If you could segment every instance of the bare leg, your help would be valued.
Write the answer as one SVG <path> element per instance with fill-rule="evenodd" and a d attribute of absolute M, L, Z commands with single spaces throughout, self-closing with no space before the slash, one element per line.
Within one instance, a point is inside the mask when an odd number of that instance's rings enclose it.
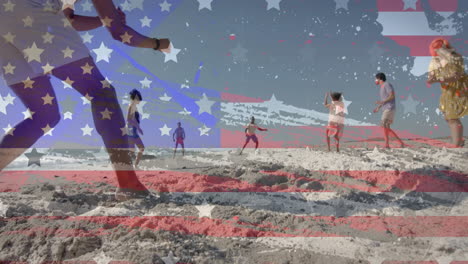
<path fill-rule="evenodd" d="M 174 150 L 173 158 L 175 158 L 177 147 L 178 147 L 178 143 L 177 142 Z"/>
<path fill-rule="evenodd" d="M 339 152 L 339 139 L 338 135 L 335 135 L 334 139 L 335 137 L 336 147 L 337 152 Z"/>
<path fill-rule="evenodd" d="M 462 145 L 463 141 L 463 126 L 460 120 L 461 119 L 449 119 L 448 122 L 451 132 L 452 144 L 458 147 L 459 147 Z"/>
<path fill-rule="evenodd" d="M 135 162 L 135 167 L 137 167 L 138 166 L 142 156 L 145 149 L 145 147 L 141 139 L 141 138 L 138 137 L 136 141 L 136 144 L 138 148 L 138 151 Z"/>
<path fill-rule="evenodd" d="M 241 155 L 242 153 L 249 141 L 246 141 L 240 153 L 238 154 Z"/>
<path fill-rule="evenodd" d="M 326 136 L 326 140 L 329 153 L 331 151 L 330 144 L 330 137 L 328 136 L 329 132 L 328 128 L 326 131 L 326 135 L 324 136 Z"/>
<path fill-rule="evenodd" d="M 0 171 L 2 170 L 34 144 L 37 140 L 45 134 L 44 128 L 52 128 L 56 126 L 60 120 L 60 115 L 56 96 L 48 76 L 42 76 L 33 79 L 33 88 L 25 88 L 24 83 L 15 84 L 10 86 L 11 90 L 18 96 L 26 108 L 30 109 L 31 117 L 24 120 L 19 123 L 3 137 L 0 143 Z M 48 95 L 53 98 L 51 103 L 44 101 L 41 97 Z"/>
<path fill-rule="evenodd" d="M 125 125 L 125 121 L 119 104 L 117 98 L 115 90 L 110 84 L 106 83 L 105 79 L 99 71 L 91 57 L 88 57 L 53 70 L 53 75 L 62 80 L 70 79 L 75 82 L 71 86 L 84 96 L 88 96 L 92 97 L 91 104 L 94 122 L 96 129 L 101 136 L 108 152 L 115 171 L 116 171 L 119 187 L 118 192 L 128 192 L 145 195 L 149 192 L 138 179 L 133 169 L 132 162 L 130 155 L 128 136 L 122 132 Z M 81 67 L 87 64 L 92 67 L 91 74 L 85 74 Z"/>
<path fill-rule="evenodd" d="M 390 148 L 389 143 L 389 130 L 390 130 L 388 126 L 384 126 L 383 128 L 384 132 L 385 148 Z"/>
<path fill-rule="evenodd" d="M 185 149 L 184 144 L 180 145 L 182 146 L 182 156 L 185 156 Z"/>
<path fill-rule="evenodd" d="M 404 143 L 403 142 L 393 130 L 389 127 L 388 129 L 391 135 L 392 133 L 394 137 L 399 141 L 400 145 L 400 147 L 404 147 Z"/>

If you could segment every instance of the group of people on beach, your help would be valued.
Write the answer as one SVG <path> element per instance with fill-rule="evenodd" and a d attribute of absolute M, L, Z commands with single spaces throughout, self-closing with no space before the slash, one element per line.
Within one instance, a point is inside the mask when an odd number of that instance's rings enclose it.
<path fill-rule="evenodd" d="M 145 147 L 138 135 L 144 133 L 140 126 L 140 117 L 136 106 L 143 96 L 136 90 L 129 93 L 133 101 L 130 105 L 126 121 L 119 105 L 115 89 L 102 75 L 77 31 L 87 31 L 104 26 L 114 39 L 130 46 L 161 52 L 170 53 L 171 47 L 169 39 L 160 39 L 142 35 L 127 25 L 125 13 L 114 5 L 112 0 L 93 0 L 92 3 L 99 16 L 84 16 L 75 14 L 74 4 L 77 0 L 62 0 L 63 5 L 57 5 L 58 1 L 36 0 L 15 0 L 4 3 L 0 13 L 0 34 L 4 37 L 0 43 L 0 65 L 3 69 L 1 73 L 6 83 L 22 102 L 32 117 L 26 118 L 14 127 L 12 133 L 8 133 L 0 140 L 0 171 L 27 150 L 42 136 L 56 126 L 61 118 L 53 86 L 50 81 L 50 74 L 66 82 L 91 102 L 93 117 L 96 129 L 102 138 L 116 173 L 119 187 L 116 193 L 117 199 L 124 198 L 128 195 L 147 195 L 149 190 L 137 179 L 129 149 L 136 145 L 139 149 L 136 160 L 137 165 L 141 158 Z M 442 90 L 439 107 L 450 127 L 453 146 L 463 147 L 463 127 L 460 118 L 468 114 L 468 76 L 465 72 L 462 56 L 453 49 L 447 40 L 438 38 L 431 43 L 429 48 L 433 57 L 429 70 L 428 83 L 440 83 Z M 374 112 L 382 111 L 382 124 L 387 148 L 389 136 L 394 135 L 403 147 L 404 144 L 390 127 L 395 115 L 395 93 L 393 87 L 387 82 L 385 74 L 379 73 L 376 77 L 376 82 L 380 87 L 381 100 L 377 102 L 377 107 Z M 324 104 L 331 112 L 326 132 L 328 146 L 330 146 L 330 137 L 335 138 L 337 150 L 339 150 L 339 138 L 343 131 L 344 116 L 340 93 L 327 94 Z M 258 139 L 255 134 L 256 130 L 267 131 L 257 126 L 253 117 L 245 129 L 246 139 L 244 147 L 252 140 L 258 148 Z M 184 149 L 185 133 L 180 123 L 173 135 L 173 140 Z M 129 128 L 126 133 L 121 133 L 127 126 L 127 122 Z M 328 103 L 329 95 L 333 101 Z"/>

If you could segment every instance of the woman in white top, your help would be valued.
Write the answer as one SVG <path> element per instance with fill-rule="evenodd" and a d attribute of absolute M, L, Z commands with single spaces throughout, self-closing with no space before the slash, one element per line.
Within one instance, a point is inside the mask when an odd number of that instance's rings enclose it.
<path fill-rule="evenodd" d="M 339 153 L 339 141 L 343 133 L 344 127 L 344 104 L 341 99 L 342 98 L 341 93 L 334 92 L 330 94 L 328 93 L 325 95 L 324 106 L 329 109 L 329 117 L 328 124 L 326 130 L 326 138 L 328 149 L 328 151 L 331 151 L 330 146 L 330 137 L 334 137 L 336 144 L 336 149 Z M 328 104 L 328 96 L 330 96 L 332 100 L 330 104 Z"/>
<path fill-rule="evenodd" d="M 81 16 L 74 13 L 74 0 L 5 0 L 0 7 L 0 64 L 4 81 L 23 103 L 30 113 L 30 117 L 17 124 L 0 142 L 0 171 L 32 145 L 59 122 L 60 116 L 57 99 L 50 81 L 50 74 L 68 83 L 83 96 L 91 101 L 93 116 L 96 129 L 103 139 L 117 174 L 119 188 L 115 196 L 120 199 L 126 198 L 126 193 L 135 194 L 147 194 L 147 190 L 138 180 L 133 170 L 128 148 L 128 138 L 122 131 L 125 127 L 125 121 L 117 99 L 114 87 L 108 83 L 99 71 L 82 40 L 76 31 L 85 31 L 104 26 L 108 29 L 114 39 L 131 46 L 169 52 L 169 40 L 145 37 L 126 25 L 125 13 L 116 8 L 112 0 L 91 0 L 98 14 L 96 17 Z"/>

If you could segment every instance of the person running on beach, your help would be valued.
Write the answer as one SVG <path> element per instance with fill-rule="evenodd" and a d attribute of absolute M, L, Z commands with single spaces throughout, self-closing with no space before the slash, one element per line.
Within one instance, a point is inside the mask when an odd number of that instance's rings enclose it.
<path fill-rule="evenodd" d="M 342 97 L 341 93 L 336 92 L 332 93 L 326 93 L 324 102 L 324 106 L 329 109 L 329 118 L 328 125 L 326 131 L 326 138 L 328 149 L 328 151 L 331 151 L 330 146 L 330 137 L 334 137 L 336 145 L 337 152 L 339 152 L 339 141 L 343 133 L 344 127 L 344 110 L 345 106 L 341 99 Z M 330 104 L 328 104 L 328 97 L 330 96 L 332 100 Z"/>
<path fill-rule="evenodd" d="M 172 157 L 176 158 L 175 157 L 178 145 L 180 144 L 182 148 L 182 156 L 184 156 L 184 151 L 185 153 L 184 146 L 185 132 L 183 128 L 182 129 L 181 124 L 179 121 L 177 124 L 178 126 L 175 130 L 173 134 L 173 140 L 175 143 L 174 156 Z"/>
<path fill-rule="evenodd" d="M 385 148 L 390 148 L 389 141 L 389 135 L 393 134 L 393 136 L 400 142 L 400 147 L 404 147 L 405 145 L 401 139 L 397 135 L 390 127 L 394 120 L 395 112 L 396 111 L 395 94 L 394 89 L 392 85 L 386 81 L 386 75 L 383 73 L 377 73 L 375 76 L 375 84 L 380 86 L 380 95 L 381 101 L 377 101 L 376 104 L 378 105 L 373 112 L 376 113 L 382 109 L 381 127 L 384 129 Z"/>
<path fill-rule="evenodd" d="M 255 124 L 255 118 L 253 117 L 251 117 L 251 122 L 248 124 L 247 125 L 245 129 L 246 140 L 244 145 L 239 155 L 242 155 L 242 153 L 246 146 L 249 142 L 251 140 L 256 144 L 255 149 L 256 150 L 258 149 L 258 145 L 259 145 L 258 139 L 255 133 L 255 132 L 257 129 L 261 131 L 268 131 L 267 129 L 259 127 L 259 126 Z"/>
<path fill-rule="evenodd" d="M 0 33 L 4 38 L 0 43 L 0 67 L 5 70 L 0 72 L 5 82 L 21 101 L 31 114 L 31 118 L 24 119 L 14 127 L 14 132 L 3 137 L 0 142 L 0 171 L 23 153 L 45 134 L 57 125 L 61 118 L 56 95 L 49 76 L 52 75 L 71 86 L 90 102 L 95 126 L 104 143 L 117 176 L 118 188 L 115 195 L 118 200 L 124 200 L 128 197 L 145 196 L 150 193 L 138 179 L 133 169 L 129 148 L 128 136 L 123 132 L 126 126 L 124 117 L 118 101 L 115 88 L 102 75 L 77 31 L 88 31 L 104 26 L 110 33 L 114 39 L 130 46 L 166 52 L 170 52 L 170 39 L 157 39 L 142 35 L 127 25 L 125 14 L 115 6 L 112 0 L 95 0 L 91 1 L 98 16 L 82 16 L 75 13 L 74 0 L 51 1 L 47 0 L 8 0 L 0 10 Z"/>
<path fill-rule="evenodd" d="M 134 89 L 129 93 L 131 101 L 128 110 L 127 119 L 127 123 L 129 128 L 128 133 L 129 137 L 129 141 L 131 149 L 134 149 L 135 145 L 138 149 L 138 153 L 137 153 L 134 165 L 135 169 L 137 169 L 145 148 L 141 138 L 140 138 L 139 134 L 143 135 L 143 131 L 140 126 L 140 114 L 138 111 L 137 106 L 142 100 L 142 95 L 138 90 Z"/>

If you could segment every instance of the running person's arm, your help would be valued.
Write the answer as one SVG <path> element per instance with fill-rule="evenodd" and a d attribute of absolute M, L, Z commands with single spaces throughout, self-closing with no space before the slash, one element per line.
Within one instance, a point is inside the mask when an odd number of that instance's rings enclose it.
<path fill-rule="evenodd" d="M 102 22 L 98 16 L 92 17 L 94 16 L 87 16 L 75 15 L 73 7 L 69 5 L 65 5 L 63 11 L 64 14 L 74 29 L 78 31 L 87 31 L 92 30 L 98 28 L 102 26 Z"/>
<path fill-rule="evenodd" d="M 268 129 L 259 127 L 258 125 L 257 128 L 259 131 L 268 131 Z"/>
<path fill-rule="evenodd" d="M 159 50 L 166 52 L 170 52 L 169 39 L 159 39 L 159 40 L 142 35 L 130 27 L 126 25 L 125 20 L 122 16 L 123 13 L 118 10 L 115 6 L 112 0 L 91 0 L 99 16 L 100 21 L 101 21 L 111 34 L 114 39 L 122 42 L 130 46 L 144 48 L 156 48 L 159 41 L 158 51 Z"/>
<path fill-rule="evenodd" d="M 184 141 L 185 139 L 185 131 L 182 127 L 182 137 Z"/>
<path fill-rule="evenodd" d="M 325 95 L 324 102 L 324 106 L 327 108 L 331 107 L 330 106 L 330 104 L 328 104 L 328 98 L 329 94 L 328 91 Z"/>

